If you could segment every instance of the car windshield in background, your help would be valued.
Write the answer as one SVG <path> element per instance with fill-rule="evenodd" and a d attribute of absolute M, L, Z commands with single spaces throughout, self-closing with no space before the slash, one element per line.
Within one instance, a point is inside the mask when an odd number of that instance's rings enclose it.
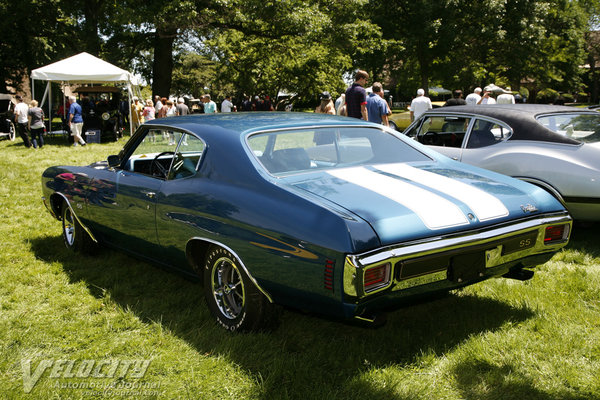
<path fill-rule="evenodd" d="M 576 140 L 581 142 L 592 143 L 600 141 L 600 113 L 574 113 L 572 114 L 550 114 L 538 117 L 537 121 L 549 129 L 555 132 Z"/>
<path fill-rule="evenodd" d="M 252 135 L 248 140 L 249 147 L 262 164 L 272 175 L 285 175 L 299 172 L 371 164 L 423 161 L 431 159 L 396 136 L 377 128 L 331 127 L 321 128 L 300 129 L 263 133 Z"/>

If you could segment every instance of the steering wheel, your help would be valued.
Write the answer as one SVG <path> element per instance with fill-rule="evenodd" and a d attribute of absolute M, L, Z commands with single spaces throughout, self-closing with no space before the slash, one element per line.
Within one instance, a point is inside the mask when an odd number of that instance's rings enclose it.
<path fill-rule="evenodd" d="M 428 131 L 423 136 L 423 144 L 436 145 L 438 144 L 438 136 L 436 132 Z"/>
<path fill-rule="evenodd" d="M 168 154 L 175 155 L 175 152 L 171 151 L 164 151 L 155 156 L 152 161 L 150 167 L 150 171 L 151 175 L 156 176 L 161 176 L 165 178 L 167 178 L 168 173 L 168 169 L 165 168 L 158 160 L 160 157 Z M 155 169 L 156 171 L 159 174 L 155 174 Z"/>

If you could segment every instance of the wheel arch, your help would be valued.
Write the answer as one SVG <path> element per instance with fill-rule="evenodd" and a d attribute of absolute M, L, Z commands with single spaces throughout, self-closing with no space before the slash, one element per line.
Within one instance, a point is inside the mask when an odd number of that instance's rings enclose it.
<path fill-rule="evenodd" d="M 59 192 L 54 192 L 56 193 L 51 194 L 49 199 L 51 211 L 58 220 L 62 220 L 62 204 L 66 204 L 70 208 L 71 212 L 81 226 L 94 242 L 98 244 L 98 241 L 88 227 L 82 222 L 72 206 L 68 198 L 63 194 Z"/>
<path fill-rule="evenodd" d="M 196 270 L 203 281 L 203 274 L 201 273 L 205 262 L 208 256 L 209 251 L 212 246 L 218 246 L 228 251 L 236 257 L 245 273 L 257 289 L 267 298 L 270 303 L 273 303 L 272 298 L 268 292 L 262 288 L 250 272 L 239 255 L 234 250 L 222 243 L 211 239 L 199 237 L 193 237 L 186 243 L 186 257 L 190 266 L 195 272 Z"/>
<path fill-rule="evenodd" d="M 72 209 L 71 205 L 67 198 L 63 194 L 55 192 L 50 195 L 49 202 L 50 208 L 53 215 L 56 219 L 61 220 L 62 218 L 61 210 L 62 208 L 62 204 L 65 203 Z"/>
<path fill-rule="evenodd" d="M 566 207 L 566 204 L 560 192 L 549 183 L 542 180 L 536 178 L 526 177 L 515 176 L 514 178 L 516 178 L 526 182 L 530 183 L 539 187 L 550 193 L 554 197 L 564 206 Z"/>

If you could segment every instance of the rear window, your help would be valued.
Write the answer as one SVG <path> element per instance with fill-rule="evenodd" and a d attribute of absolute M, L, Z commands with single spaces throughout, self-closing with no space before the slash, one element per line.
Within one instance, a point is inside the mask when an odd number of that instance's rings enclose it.
<path fill-rule="evenodd" d="M 248 144 L 253 153 L 267 170 L 274 175 L 284 175 L 306 171 L 372 164 L 423 161 L 431 159 L 399 138 L 381 129 L 360 127 L 336 127 L 334 128 L 314 128 L 272 132 L 256 134 L 248 138 Z"/>
<path fill-rule="evenodd" d="M 600 141 L 600 113 L 580 113 L 564 114 L 560 114 L 551 114 L 538 117 L 537 121 L 545 127 L 557 133 L 581 142 L 592 143 Z"/>

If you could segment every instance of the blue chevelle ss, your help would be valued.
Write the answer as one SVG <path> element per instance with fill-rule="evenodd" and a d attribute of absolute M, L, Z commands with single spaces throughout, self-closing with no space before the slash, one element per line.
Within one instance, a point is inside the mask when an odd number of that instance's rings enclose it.
<path fill-rule="evenodd" d="M 451 290 L 497 276 L 526 280 L 533 275 L 531 268 L 544 262 L 569 242 L 572 220 L 562 205 L 548 193 L 528 183 L 451 160 L 410 139 L 378 125 L 350 118 L 301 113 L 237 113 L 163 118 L 140 126 L 119 154 L 89 166 L 57 166 L 46 169 L 42 181 L 45 206 L 62 223 L 65 245 L 75 251 L 88 251 L 100 245 L 121 249 L 132 255 L 201 278 L 207 303 L 218 323 L 231 331 L 259 329 L 274 321 L 276 303 L 339 318 L 372 321 L 382 312 L 418 296 Z"/>

